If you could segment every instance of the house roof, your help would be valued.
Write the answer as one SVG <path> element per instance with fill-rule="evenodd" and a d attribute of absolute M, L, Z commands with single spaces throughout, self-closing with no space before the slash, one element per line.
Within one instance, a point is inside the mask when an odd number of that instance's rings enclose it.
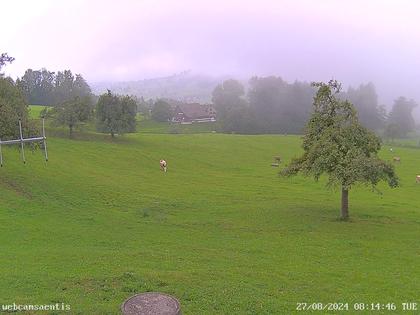
<path fill-rule="evenodd" d="M 187 104 L 181 104 L 176 107 L 176 110 L 180 110 L 185 116 L 191 119 L 195 119 L 207 117 L 209 116 L 206 105 L 202 105 L 197 103 L 189 103 Z"/>

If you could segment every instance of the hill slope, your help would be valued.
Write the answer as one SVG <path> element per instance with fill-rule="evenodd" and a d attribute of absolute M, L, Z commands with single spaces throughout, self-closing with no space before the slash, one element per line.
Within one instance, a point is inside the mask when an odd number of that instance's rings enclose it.
<path fill-rule="evenodd" d="M 115 82 L 91 82 L 90 85 L 94 93 L 98 95 L 104 93 L 109 89 L 118 94 L 123 94 L 134 95 L 138 97 L 144 97 L 144 99 L 169 98 L 189 102 L 210 103 L 214 88 L 224 80 L 231 77 L 226 76 L 218 77 L 213 77 L 205 75 L 194 74 L 187 71 L 182 73 L 166 77 L 140 80 L 135 81 Z"/>
<path fill-rule="evenodd" d="M 282 179 L 277 176 L 278 169 L 270 167 L 274 155 L 281 155 L 286 161 L 299 152 L 300 139 L 292 136 L 244 136 L 209 134 L 193 135 L 135 134 L 111 141 L 91 133 L 88 140 L 49 139 L 50 161 L 46 167 L 39 152 L 29 155 L 26 167 L 18 161 L 18 150 L 8 149 L 5 153 L 6 166 L 0 170 L 0 214 L 2 254 L 0 258 L 0 295 L 3 303 L 44 304 L 63 302 L 71 305 L 72 314 L 119 314 L 119 307 L 123 300 L 137 292 L 160 291 L 175 295 L 180 299 L 184 314 L 289 314 L 295 312 L 297 302 L 349 302 L 351 311 L 355 302 L 386 302 L 417 301 L 418 294 L 420 218 L 419 201 L 419 185 L 414 184 L 415 171 L 420 159 L 418 149 L 397 149 L 403 161 L 397 167 L 403 186 L 395 191 L 382 186 L 383 195 L 376 195 L 364 188 L 357 188 L 350 193 L 350 210 L 353 220 L 348 223 L 338 222 L 339 193 L 325 190 L 323 185 L 304 178 Z M 159 158 L 167 158 L 169 170 L 166 174 L 159 171 Z M 390 153 L 386 151 L 383 155 L 390 160 Z"/>

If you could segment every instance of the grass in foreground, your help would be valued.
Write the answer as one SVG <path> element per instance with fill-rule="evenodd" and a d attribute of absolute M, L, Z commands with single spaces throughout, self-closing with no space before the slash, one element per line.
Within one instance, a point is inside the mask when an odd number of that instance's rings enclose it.
<path fill-rule="evenodd" d="M 395 191 L 381 185 L 382 195 L 378 195 L 363 187 L 350 191 L 350 223 L 339 222 L 339 192 L 326 191 L 323 184 L 302 178 L 283 179 L 277 176 L 278 169 L 270 167 L 274 155 L 281 155 L 286 161 L 299 153 L 300 139 L 292 136 L 243 136 L 212 134 L 188 135 L 141 134 L 127 135 L 114 141 L 90 133 L 87 140 L 82 135 L 76 140 L 53 138 L 49 140 L 50 161 L 46 167 L 40 151 L 29 155 L 26 167 L 20 163 L 17 149 L 10 149 L 5 152 L 5 168 L 0 170 L 0 222 L 1 226 L 0 287 L 0 303 L 40 304 L 62 302 L 71 304 L 73 314 L 118 314 L 121 302 L 137 292 L 158 291 L 172 294 L 180 299 L 184 314 L 294 314 L 297 302 L 340 302 L 357 303 L 419 301 L 420 220 L 419 199 L 420 185 L 415 185 L 415 175 L 419 173 L 420 150 L 394 147 L 394 153 L 384 150 L 383 157 L 390 160 L 397 151 L 402 160 L 397 169 L 403 186 Z M 162 157 L 168 161 L 168 174 L 161 173 L 158 162 Z"/>

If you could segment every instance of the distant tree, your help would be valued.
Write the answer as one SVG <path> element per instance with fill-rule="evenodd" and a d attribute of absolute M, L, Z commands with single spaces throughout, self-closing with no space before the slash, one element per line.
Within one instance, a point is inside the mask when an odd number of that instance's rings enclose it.
<path fill-rule="evenodd" d="M 108 92 L 101 95 L 96 106 L 96 123 L 97 131 L 104 133 L 110 133 L 113 138 L 117 134 L 121 134 L 135 132 L 136 126 L 136 104 L 135 100 L 128 96 L 123 96 L 113 95 L 109 89 Z"/>
<path fill-rule="evenodd" d="M 27 131 L 31 128 L 28 121 L 28 107 L 26 102 L 24 98 L 17 87 L 16 87 L 11 79 L 0 78 L 0 139 L 4 140 L 10 138 L 14 138 L 18 136 L 19 132 L 18 123 L 19 119 L 22 121 L 24 129 Z"/>
<path fill-rule="evenodd" d="M 87 82 L 83 77 L 81 74 L 76 74 L 73 82 L 72 91 L 73 97 L 81 97 L 90 96 L 92 93 L 91 89 Z"/>
<path fill-rule="evenodd" d="M 388 125 L 397 125 L 400 132 L 400 136 L 406 137 L 407 133 L 414 130 L 416 125 L 412 113 L 417 104 L 414 100 L 409 100 L 404 97 L 401 97 L 394 101 L 393 107 L 390 113 L 387 121 Z"/>
<path fill-rule="evenodd" d="M 358 113 L 359 120 L 362 125 L 372 130 L 377 130 L 383 127 L 385 122 L 385 117 L 383 109 L 379 106 L 378 102 L 378 98 L 375 87 L 372 82 L 367 84 L 361 84 L 357 89 L 349 87 L 347 93 L 343 93 L 344 98 L 346 98 L 353 104 L 356 109 Z"/>
<path fill-rule="evenodd" d="M 151 114 L 152 119 L 159 122 L 166 122 L 172 118 L 173 114 L 172 110 L 169 104 L 163 100 L 159 100 L 154 103 Z"/>
<path fill-rule="evenodd" d="M 33 135 L 36 129 L 29 120 L 28 107 L 24 97 L 19 89 L 11 78 L 4 78 L 0 72 L 0 139 L 5 140 L 11 138 L 15 138 L 19 136 L 19 132 L 18 121 L 21 120 L 24 134 Z M 14 58 L 5 53 L 0 54 L 0 70 L 5 65 L 14 61 Z"/>
<path fill-rule="evenodd" d="M 71 71 L 69 70 L 60 71 L 56 73 L 44 69 L 35 71 L 29 68 L 22 77 L 17 80 L 17 84 L 24 95 L 28 103 L 33 104 L 39 104 L 51 106 L 55 106 L 74 99 L 76 97 L 82 98 L 86 96 L 92 96 L 91 89 L 83 77 L 79 74 L 73 75 Z"/>
<path fill-rule="evenodd" d="M 218 118 L 222 118 L 230 111 L 238 108 L 242 108 L 246 104 L 245 95 L 245 90 L 242 84 L 236 80 L 230 79 L 225 81 L 221 84 L 217 85 L 213 91 L 212 96 L 212 101 L 214 105 L 217 112 Z"/>
<path fill-rule="evenodd" d="M 67 100 L 69 100 L 76 96 L 73 90 L 74 81 L 74 77 L 71 71 L 72 70 L 64 70 L 63 72 L 59 71 L 56 76 L 55 85 L 55 99 L 54 103 L 59 104 Z"/>
<path fill-rule="evenodd" d="M 256 119 L 254 111 L 248 106 L 244 106 L 242 107 L 234 108 L 228 111 L 225 115 L 226 115 L 221 122 L 221 125 L 224 132 L 230 132 L 242 134 L 255 134 L 258 129 L 258 122 Z"/>
<path fill-rule="evenodd" d="M 403 133 L 399 125 L 394 123 L 389 123 L 391 124 L 387 124 L 384 131 L 384 137 L 388 139 L 392 139 L 390 140 L 393 141 L 397 138 L 399 138 L 403 136 Z"/>
<path fill-rule="evenodd" d="M 239 132 L 250 131 L 244 125 L 245 122 L 248 126 L 252 123 L 246 121 L 246 117 L 251 117 L 252 115 L 248 103 L 245 98 L 245 90 L 242 84 L 238 81 L 232 79 L 224 81 L 222 84 L 217 85 L 213 91 L 212 96 L 212 101 L 217 113 L 217 118 L 224 132 Z"/>
<path fill-rule="evenodd" d="M 288 123 L 285 113 L 287 110 L 289 101 L 288 98 L 288 84 L 279 77 L 270 76 L 264 78 L 254 77 L 250 79 L 250 85 L 248 94 L 251 108 L 253 108 L 258 118 L 259 129 L 258 133 L 273 133 L 280 132 L 280 130 L 286 131 L 283 124 Z"/>
<path fill-rule="evenodd" d="M 151 110 L 153 107 L 153 100 L 151 106 L 148 101 L 147 101 L 142 97 L 139 98 L 135 98 L 137 105 L 137 112 L 141 114 L 142 116 L 146 118 L 150 118 L 150 114 Z"/>
<path fill-rule="evenodd" d="M 20 89 L 24 95 L 28 103 L 32 104 L 53 105 L 55 100 L 55 76 L 54 72 L 51 72 L 44 69 L 38 71 L 34 71 L 31 69 L 27 69 L 21 79 L 17 79 L 17 85 Z"/>
<path fill-rule="evenodd" d="M 290 84 L 278 77 L 271 76 L 269 77 L 254 77 L 250 79 L 248 95 L 250 106 L 254 112 L 258 125 L 257 133 L 301 133 L 310 114 L 311 106 L 314 94 L 314 90 L 308 83 L 297 82 Z"/>
<path fill-rule="evenodd" d="M 122 113 L 121 118 L 121 129 L 120 134 L 127 133 L 131 133 L 136 131 L 136 128 L 137 104 L 134 98 L 130 96 L 126 95 L 124 96 L 120 96 L 118 97 L 120 102 L 121 110 Z"/>
<path fill-rule="evenodd" d="M 90 97 L 81 98 L 77 96 L 73 100 L 67 101 L 63 103 L 49 111 L 47 111 L 47 115 L 53 117 L 56 124 L 61 125 L 67 126 L 69 129 L 69 137 L 72 137 L 74 129 L 78 127 L 82 123 L 87 122 L 92 116 L 93 112 L 93 108 L 92 103 Z"/>
<path fill-rule="evenodd" d="M 2 67 L 6 65 L 7 63 L 11 63 L 16 59 L 10 56 L 6 53 L 2 53 L 0 56 L 0 72 L 2 68 Z M 2 76 L 1 72 L 0 74 L 0 78 Z"/>
<path fill-rule="evenodd" d="M 340 100 L 337 95 L 340 91 L 340 84 L 336 81 L 331 81 L 327 84 L 318 82 L 313 84 L 318 90 L 314 99 L 313 112 L 307 124 L 306 132 L 303 138 L 303 148 L 304 152 L 301 157 L 293 159 L 289 165 L 280 172 L 284 176 L 290 176 L 301 172 L 307 176 L 313 176 L 317 181 L 324 172 L 328 175 L 328 186 L 341 186 L 341 218 L 346 221 L 349 217 L 348 202 L 348 192 L 358 182 L 375 186 L 382 180 L 386 180 L 391 188 L 398 186 L 398 180 L 392 164 L 380 160 L 377 155 L 381 147 L 379 138 L 372 132 L 368 130 L 359 123 L 356 111 L 349 101 Z"/>

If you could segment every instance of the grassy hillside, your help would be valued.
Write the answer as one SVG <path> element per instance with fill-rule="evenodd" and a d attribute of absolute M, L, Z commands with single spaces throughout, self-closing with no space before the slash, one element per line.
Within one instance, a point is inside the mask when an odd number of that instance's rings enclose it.
<path fill-rule="evenodd" d="M 42 111 L 45 107 L 46 106 L 38 105 L 31 105 L 29 111 L 29 113 L 30 117 L 36 119 L 40 117 L 41 110 Z"/>
<path fill-rule="evenodd" d="M 5 167 L 0 170 L 0 222 L 1 228 L 0 285 L 0 303 L 40 304 L 62 302 L 72 305 L 71 314 L 118 314 L 121 302 L 137 292 L 158 291 L 172 294 L 180 299 L 184 314 L 294 314 L 297 302 L 341 302 L 356 303 L 419 301 L 420 250 L 420 185 L 415 185 L 415 175 L 420 173 L 420 150 L 400 148 L 393 151 L 403 159 L 397 169 L 403 186 L 395 191 L 381 185 L 382 196 L 362 187 L 350 191 L 350 213 L 353 219 L 346 223 L 339 221 L 339 193 L 325 190 L 324 184 L 302 178 L 282 179 L 277 176 L 278 169 L 270 166 L 274 155 L 281 155 L 286 161 L 300 152 L 300 139 L 292 136 L 246 136 L 211 134 L 172 135 L 147 133 L 128 135 L 114 140 L 94 133 L 78 136 L 76 141 L 63 138 L 49 138 L 50 161 L 46 166 L 40 151 L 29 155 L 27 166 L 20 163 L 17 149 L 5 149 Z M 161 157 L 167 159 L 169 168 L 166 174 L 158 170 Z M 384 149 L 383 157 L 391 160 L 391 153 Z"/>
<path fill-rule="evenodd" d="M 155 78 L 133 81 L 117 82 L 90 82 L 93 92 L 98 95 L 104 93 L 109 89 L 118 94 L 123 94 L 134 95 L 145 99 L 168 98 L 192 102 L 208 103 L 211 102 L 212 93 L 215 87 L 227 79 L 232 78 L 228 76 L 222 76 L 214 77 L 205 75 L 195 74 L 187 71 L 185 72 L 176 74 L 167 77 Z M 247 82 L 244 82 L 245 86 Z"/>

